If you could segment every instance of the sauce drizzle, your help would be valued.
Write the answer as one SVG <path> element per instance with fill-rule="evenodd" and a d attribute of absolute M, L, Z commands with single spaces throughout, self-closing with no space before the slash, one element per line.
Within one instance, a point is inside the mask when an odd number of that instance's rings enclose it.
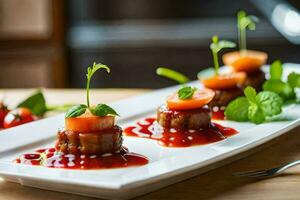
<path fill-rule="evenodd" d="M 129 152 L 124 146 L 120 153 L 116 153 L 112 154 L 109 153 L 101 155 L 84 155 L 76 154 L 78 155 L 70 154 L 64 154 L 55 150 L 55 148 L 49 148 L 36 150 L 34 153 L 24 154 L 15 160 L 16 163 L 31 165 L 39 166 L 43 166 L 51 168 L 79 169 L 104 169 L 119 168 L 144 165 L 148 163 L 148 159 L 141 155 L 134 153 Z"/>
<path fill-rule="evenodd" d="M 199 130 L 181 130 L 170 128 L 172 129 L 164 129 L 157 123 L 156 118 L 147 118 L 142 121 L 138 122 L 135 126 L 130 126 L 124 129 L 124 134 L 127 136 L 146 138 L 150 139 L 157 140 L 161 146 L 172 147 L 187 147 L 197 145 L 202 145 L 217 142 L 226 139 L 226 137 L 229 137 L 238 133 L 235 129 L 229 127 L 225 127 L 219 124 L 211 122 L 210 126 L 207 128 Z"/>

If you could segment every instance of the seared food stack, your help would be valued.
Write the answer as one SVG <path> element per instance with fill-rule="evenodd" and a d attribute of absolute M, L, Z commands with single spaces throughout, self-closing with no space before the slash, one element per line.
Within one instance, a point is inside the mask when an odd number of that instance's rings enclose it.
<path fill-rule="evenodd" d="M 262 91 L 262 86 L 265 81 L 265 73 L 260 68 L 266 63 L 268 56 L 265 52 L 253 50 L 248 50 L 246 44 L 246 29 L 254 30 L 256 25 L 254 24 L 259 20 L 254 16 L 248 15 L 243 11 L 239 11 L 237 17 L 237 21 L 239 45 L 239 50 L 227 53 L 223 55 L 223 63 L 228 66 L 232 67 L 235 72 L 245 72 L 247 76 L 243 84 L 243 89 L 250 86 L 256 89 L 256 91 Z"/>
<path fill-rule="evenodd" d="M 100 63 L 98 64 L 94 63 L 92 67 L 88 67 L 86 76 L 87 78 L 87 86 L 86 91 L 87 101 L 86 105 L 83 104 L 75 106 L 68 110 L 65 117 L 65 130 L 60 130 L 57 134 L 56 150 L 57 150 L 66 154 L 93 154 L 118 153 L 122 147 L 122 130 L 120 126 L 115 125 L 115 117 L 118 115 L 114 109 L 105 104 L 99 104 L 96 106 L 90 106 L 89 97 L 90 81 L 95 72 L 100 69 L 105 69 L 109 74 L 110 70 L 109 67 Z"/>
<path fill-rule="evenodd" d="M 66 130 L 62 130 L 57 133 L 57 140 L 56 149 L 64 153 L 79 154 L 97 154 L 112 153 L 119 152 L 122 146 L 122 130 L 120 126 L 115 125 L 115 116 L 96 116 L 88 111 L 80 116 L 76 117 L 66 118 L 65 121 L 66 126 Z"/>
<path fill-rule="evenodd" d="M 209 77 L 200 77 L 200 80 L 206 88 L 214 90 L 215 94 L 214 99 L 209 103 L 209 107 L 215 111 L 224 110 L 228 103 L 234 99 L 238 97 L 243 95 L 243 90 L 242 85 L 244 82 L 246 77 L 246 73 L 242 72 L 236 72 L 232 71 L 228 72 L 220 72 L 219 69 L 218 54 L 222 49 L 227 48 L 232 48 L 236 45 L 232 42 L 224 40 L 219 40 L 217 36 L 213 36 L 212 41 L 210 48 L 212 52 L 214 65 L 214 73 Z"/>
<path fill-rule="evenodd" d="M 189 130 L 199 130 L 203 128 L 207 128 L 210 126 L 211 118 L 211 112 L 207 104 L 212 100 L 214 96 L 214 92 L 209 89 L 199 89 L 188 86 L 183 86 L 178 92 L 174 93 L 167 98 L 166 104 L 160 106 L 157 110 L 157 121 L 160 125 L 166 129 Z"/>

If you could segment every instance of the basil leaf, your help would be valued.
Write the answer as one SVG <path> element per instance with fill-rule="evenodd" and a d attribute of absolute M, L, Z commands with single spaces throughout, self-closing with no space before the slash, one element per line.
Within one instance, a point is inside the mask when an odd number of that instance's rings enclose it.
<path fill-rule="evenodd" d="M 97 106 L 91 109 L 91 111 L 94 115 L 98 116 L 102 116 L 113 115 L 118 116 L 118 113 L 112 108 L 105 104 L 98 104 Z"/>
<path fill-rule="evenodd" d="M 66 118 L 70 118 L 79 116 L 85 113 L 85 112 L 87 108 L 87 106 L 82 104 L 81 105 L 77 105 L 70 108 L 67 112 L 65 116 Z"/>
<path fill-rule="evenodd" d="M 20 107 L 24 107 L 29 109 L 32 113 L 38 116 L 43 116 L 47 110 L 46 103 L 43 93 L 39 90 L 32 95 L 17 105 L 18 109 Z"/>
<path fill-rule="evenodd" d="M 276 60 L 271 64 L 270 69 L 270 79 L 282 80 L 281 79 L 283 71 L 282 64 L 280 60 Z"/>
<path fill-rule="evenodd" d="M 263 90 L 266 91 L 271 91 L 276 93 L 280 96 L 285 100 L 293 98 L 295 98 L 295 93 L 293 89 L 289 84 L 284 82 L 280 80 L 276 80 L 270 79 L 271 80 L 267 80 L 263 85 Z"/>
<path fill-rule="evenodd" d="M 251 121 L 257 124 L 263 123 L 265 120 L 265 115 L 262 109 L 256 104 L 251 104 L 248 109 L 248 117 L 250 120 Z"/>
<path fill-rule="evenodd" d="M 257 94 L 255 89 L 253 87 L 247 86 L 244 91 L 244 93 L 249 102 L 250 102 L 255 104 L 256 102 L 256 98 L 255 100 L 256 94 Z"/>
<path fill-rule="evenodd" d="M 262 91 L 264 92 L 260 92 L 256 97 L 256 101 L 258 105 L 266 116 L 272 116 L 280 114 L 282 110 L 283 101 L 279 95 L 273 92 L 267 91 Z"/>
<path fill-rule="evenodd" d="M 171 69 L 163 67 L 160 67 L 156 69 L 156 71 L 157 75 L 158 75 L 168 78 L 177 82 L 180 84 L 182 84 L 186 83 L 190 81 L 190 79 L 181 73 Z"/>
<path fill-rule="evenodd" d="M 291 87 L 295 88 L 296 87 L 300 88 L 300 74 L 298 74 L 294 72 L 292 74 L 291 72 L 288 76 L 288 83 L 289 83 Z"/>
<path fill-rule="evenodd" d="M 179 99 L 183 100 L 192 98 L 192 97 L 194 93 L 197 89 L 193 87 L 189 86 L 185 86 L 178 90 L 178 95 Z"/>
<path fill-rule="evenodd" d="M 224 113 L 226 117 L 226 119 L 236 121 L 248 121 L 248 109 L 250 105 L 246 97 L 240 97 L 230 102 L 226 108 Z"/>

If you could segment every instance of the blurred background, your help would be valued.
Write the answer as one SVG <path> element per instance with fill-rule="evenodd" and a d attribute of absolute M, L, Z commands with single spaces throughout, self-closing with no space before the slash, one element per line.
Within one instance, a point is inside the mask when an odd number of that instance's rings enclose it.
<path fill-rule="evenodd" d="M 261 19 L 255 31 L 248 31 L 248 48 L 266 51 L 269 55 L 269 61 L 279 58 L 284 62 L 300 62 L 300 48 L 299 43 L 300 16 L 296 8 L 300 8 L 300 1 L 256 0 L 187 0 L 183 1 L 165 0 L 50 0 L 0 0 L 0 88 L 53 87 L 51 88 L 70 87 L 80 88 L 85 86 L 85 69 L 94 62 L 100 62 L 111 66 L 112 72 L 110 76 L 103 75 L 99 78 L 93 80 L 93 87 L 142 88 L 157 88 L 174 84 L 173 82 L 156 76 L 155 72 L 156 66 L 166 66 L 187 74 L 192 79 L 196 79 L 196 73 L 204 68 L 212 66 L 212 61 L 210 51 L 208 47 L 212 35 L 216 34 L 222 38 L 237 41 L 236 20 L 236 14 L 238 10 L 243 9 L 250 14 L 256 15 Z"/>

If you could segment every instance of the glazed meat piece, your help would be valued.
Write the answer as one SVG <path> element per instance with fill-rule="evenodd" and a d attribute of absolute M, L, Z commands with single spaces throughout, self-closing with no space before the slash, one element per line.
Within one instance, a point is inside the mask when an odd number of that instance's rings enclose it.
<path fill-rule="evenodd" d="M 64 153 L 78 154 L 78 153 L 90 155 L 95 154 L 114 153 L 120 151 L 122 146 L 122 130 L 120 126 L 114 126 L 112 129 L 108 129 L 100 132 L 86 133 L 79 133 L 67 130 L 57 132 L 57 137 L 56 150 L 60 151 Z"/>
<path fill-rule="evenodd" d="M 261 70 L 257 70 L 259 71 L 255 71 L 251 73 L 248 73 L 244 83 L 243 85 L 243 89 L 244 88 L 248 86 L 251 86 L 255 88 L 257 92 L 262 90 L 262 86 L 266 79 L 265 77 L 265 73 Z"/>
<path fill-rule="evenodd" d="M 243 89 L 239 87 L 236 87 L 236 88 L 220 90 L 215 90 L 215 95 L 211 102 L 208 104 L 210 108 L 218 107 L 219 108 L 226 107 L 229 103 L 230 102 L 236 98 L 240 96 L 243 96 Z"/>
<path fill-rule="evenodd" d="M 165 128 L 185 129 L 186 130 L 191 129 L 195 129 L 195 130 L 207 127 L 209 126 L 211 118 L 211 114 L 210 109 L 206 106 L 201 108 L 189 110 L 171 110 L 165 105 L 163 105 L 157 109 L 157 120 L 160 125 Z"/>

